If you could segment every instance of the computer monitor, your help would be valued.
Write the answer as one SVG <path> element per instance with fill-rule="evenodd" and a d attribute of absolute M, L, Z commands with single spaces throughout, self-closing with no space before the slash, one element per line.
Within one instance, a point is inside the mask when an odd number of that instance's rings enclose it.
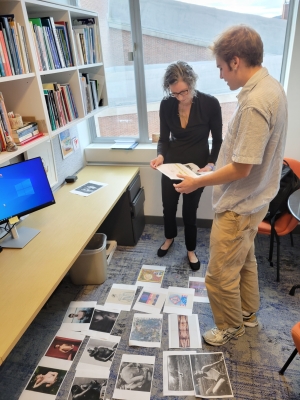
<path fill-rule="evenodd" d="M 56 203 L 43 165 L 42 159 L 38 157 L 2 167 L 0 167 L 0 224 L 7 223 L 11 226 L 11 221 L 13 217 L 21 217 Z M 20 228 L 13 227 L 9 236 L 4 239 L 0 242 L 0 246 L 11 248 L 22 248 L 41 231 L 21 226 Z"/>

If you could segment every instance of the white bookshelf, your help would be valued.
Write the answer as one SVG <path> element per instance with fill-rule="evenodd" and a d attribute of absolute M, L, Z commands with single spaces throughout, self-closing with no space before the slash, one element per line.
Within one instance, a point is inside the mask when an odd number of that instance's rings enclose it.
<path fill-rule="evenodd" d="M 24 27 L 32 73 L 4 77 L 0 77 L 0 90 L 3 94 L 7 111 L 13 111 L 23 116 L 30 116 L 43 121 L 45 129 L 44 136 L 33 141 L 24 146 L 20 146 L 17 151 L 13 152 L 4 151 L 0 153 L 0 165 L 6 163 L 17 155 L 24 153 L 25 158 L 30 158 L 31 154 L 39 155 L 39 147 L 41 154 L 45 154 L 45 145 L 49 156 L 49 148 L 53 148 L 51 141 L 61 132 L 70 128 L 98 112 L 102 107 L 87 113 L 85 111 L 79 74 L 82 72 L 103 77 L 104 83 L 101 96 L 103 109 L 107 104 L 107 94 L 103 61 L 101 49 L 101 42 L 98 15 L 92 11 L 80 9 L 75 7 L 43 2 L 36 0 L 20 0 L 14 1 L 0 0 L 0 14 L 14 14 L 17 22 Z M 28 18 L 51 17 L 56 21 L 66 21 L 68 25 L 68 30 L 74 66 L 60 69 L 40 71 L 36 53 L 34 40 Z M 51 82 L 66 83 L 70 85 L 78 112 L 78 117 L 66 125 L 52 131 L 42 84 Z M 80 65 L 76 57 L 75 40 L 72 29 L 72 20 L 80 18 L 94 18 L 96 22 L 95 31 L 100 47 L 100 63 Z M 56 182 L 52 175 L 51 182 L 52 187 Z M 57 171 L 54 164 L 52 171 Z"/>

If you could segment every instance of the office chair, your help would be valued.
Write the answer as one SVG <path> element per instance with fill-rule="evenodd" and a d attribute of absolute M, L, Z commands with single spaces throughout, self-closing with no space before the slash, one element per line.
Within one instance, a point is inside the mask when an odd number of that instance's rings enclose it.
<path fill-rule="evenodd" d="M 299 322 L 295 324 L 291 330 L 292 337 L 295 345 L 296 346 L 294 350 L 282 368 L 280 369 L 279 374 L 282 375 L 283 375 L 285 371 L 297 354 L 298 353 L 300 353 L 300 322 Z"/>
<path fill-rule="evenodd" d="M 264 220 L 259 224 L 258 229 L 258 234 L 270 235 L 270 241 L 269 256 L 268 260 L 271 266 L 273 266 L 272 256 L 273 254 L 274 239 L 276 239 L 277 247 L 277 275 L 276 279 L 278 283 L 280 280 L 280 237 L 285 235 L 290 234 L 292 247 L 293 243 L 292 231 L 297 227 L 298 223 L 297 219 L 292 216 L 287 210 L 286 212 L 281 214 L 272 227 L 270 222 Z M 293 159 L 289 158 L 285 158 L 291 168 L 296 175 L 300 178 L 300 161 Z"/>

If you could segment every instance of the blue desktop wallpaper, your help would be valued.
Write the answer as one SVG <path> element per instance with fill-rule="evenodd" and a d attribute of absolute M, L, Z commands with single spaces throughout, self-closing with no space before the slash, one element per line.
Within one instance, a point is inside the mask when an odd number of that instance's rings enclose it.
<path fill-rule="evenodd" d="M 22 162 L 6 166 L 0 168 L 0 222 L 14 216 L 22 216 L 51 204 L 55 202 L 49 182 L 43 166 L 42 160 L 38 157 Z"/>

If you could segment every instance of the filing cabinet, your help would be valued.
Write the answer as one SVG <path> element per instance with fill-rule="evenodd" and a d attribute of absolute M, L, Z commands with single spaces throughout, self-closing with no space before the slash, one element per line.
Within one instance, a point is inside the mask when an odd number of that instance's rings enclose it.
<path fill-rule="evenodd" d="M 105 220 L 99 228 L 98 232 L 106 234 L 107 238 L 110 240 L 115 240 L 119 246 L 132 246 L 136 245 L 145 227 L 144 205 L 145 197 L 144 190 L 141 186 L 140 174 L 137 174 L 132 182 L 128 187 Z"/>

